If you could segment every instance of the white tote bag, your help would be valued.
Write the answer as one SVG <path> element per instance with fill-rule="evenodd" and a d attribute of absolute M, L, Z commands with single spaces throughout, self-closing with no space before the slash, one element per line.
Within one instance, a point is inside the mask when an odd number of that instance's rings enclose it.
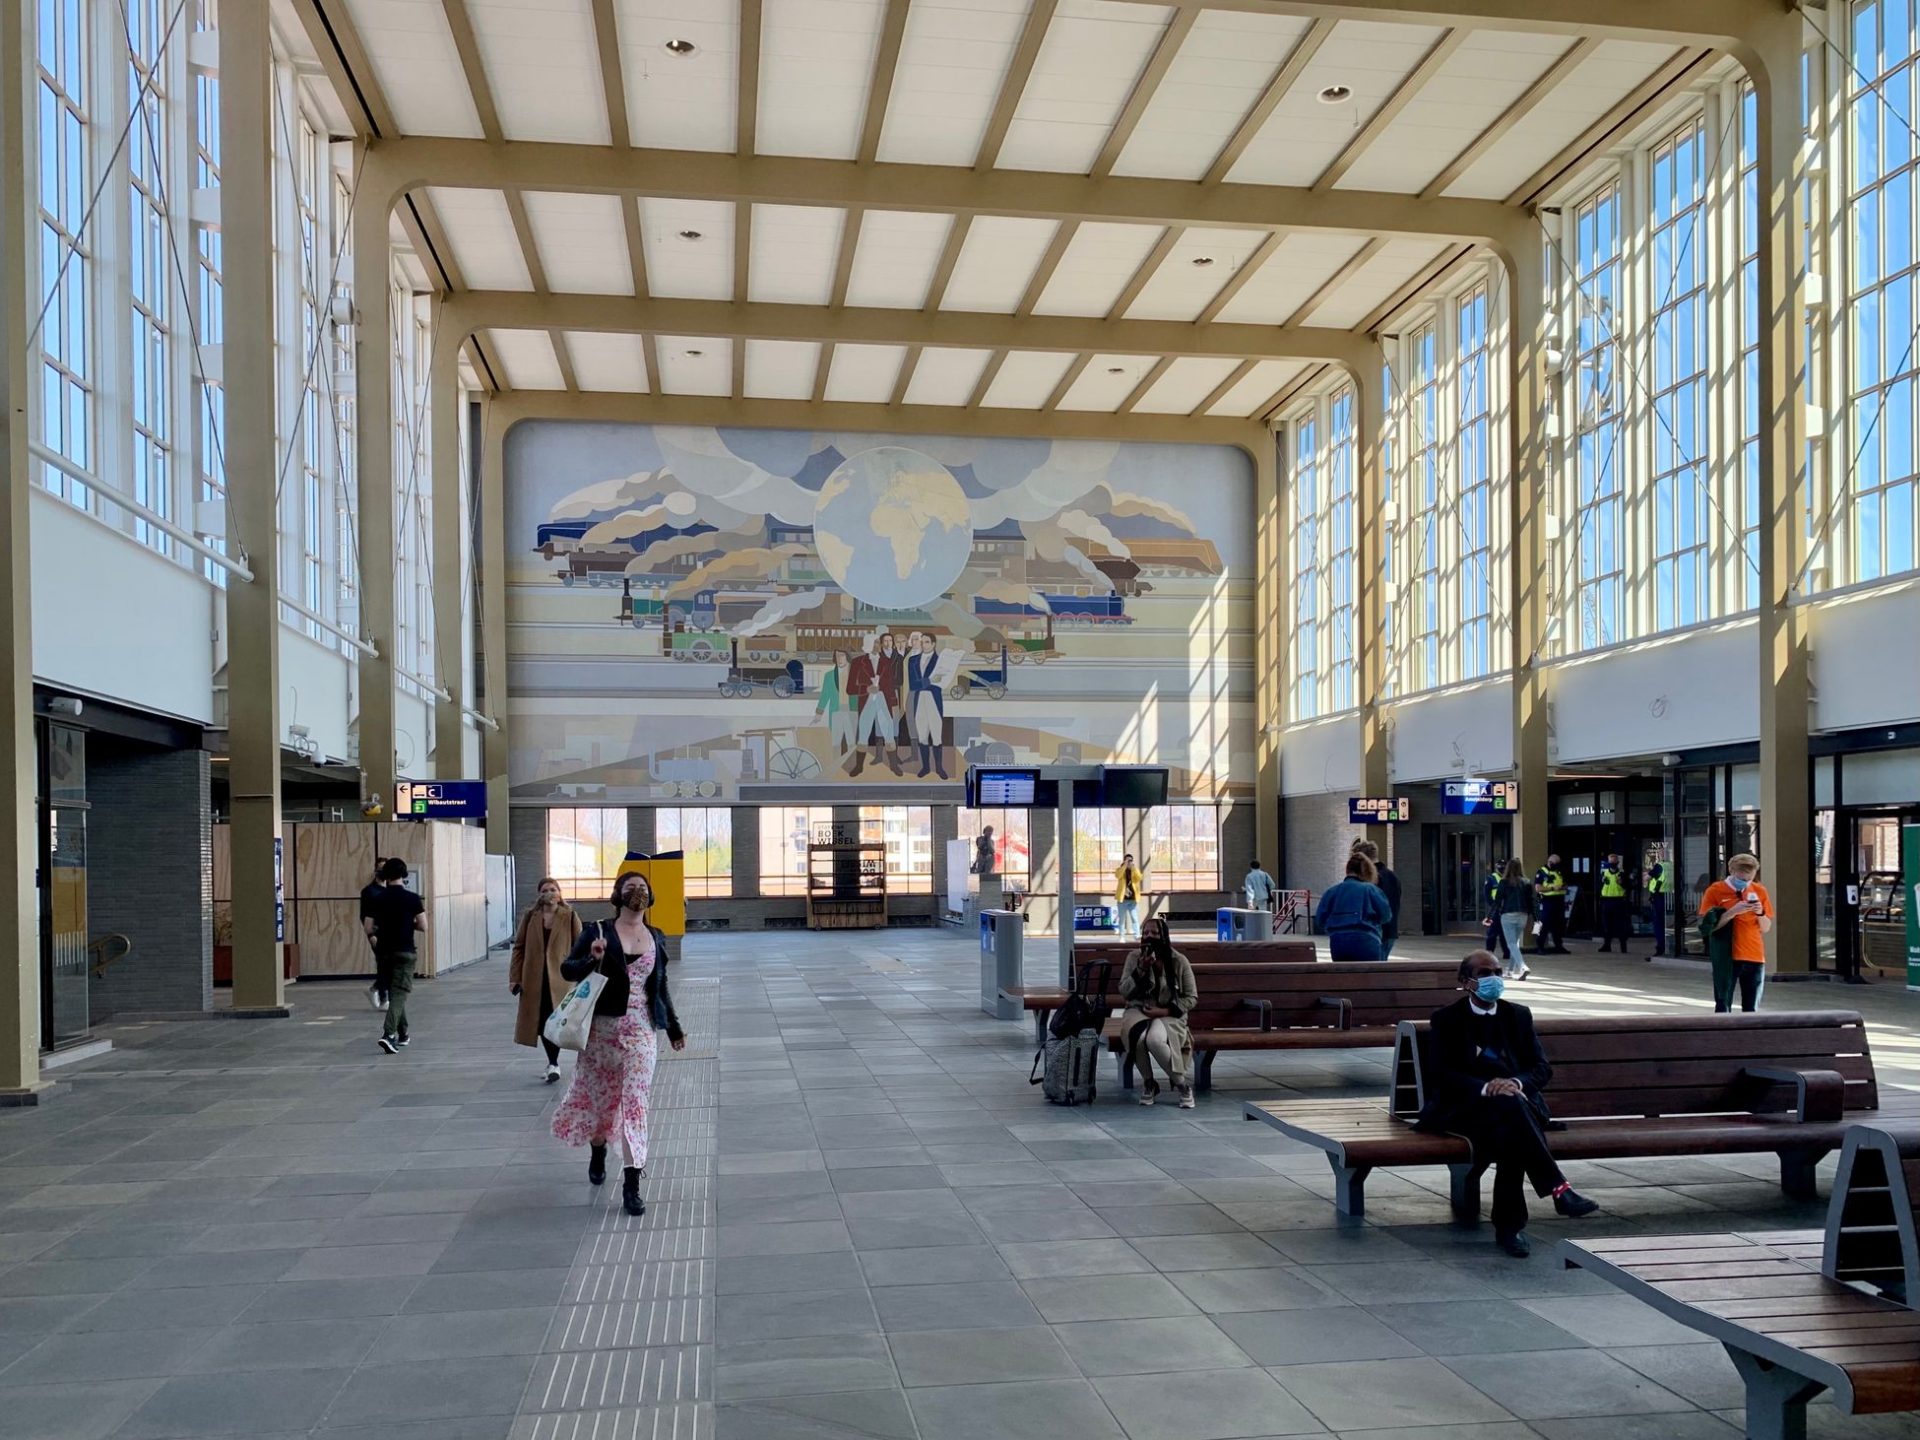
<path fill-rule="evenodd" d="M 596 1003 L 607 982 L 607 975 L 595 970 L 575 985 L 556 1003 L 543 1028 L 544 1038 L 561 1049 L 577 1052 L 584 1050 L 588 1040 Z"/>

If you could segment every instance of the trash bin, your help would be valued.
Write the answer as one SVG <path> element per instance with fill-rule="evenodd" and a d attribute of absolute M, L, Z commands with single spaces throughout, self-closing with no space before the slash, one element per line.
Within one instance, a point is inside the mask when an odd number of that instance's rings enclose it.
<path fill-rule="evenodd" d="M 1023 984 L 1024 920 L 1017 911 L 995 909 L 980 911 L 981 1010 L 999 1019 L 1010 1020 L 1019 1018 L 1023 1008 L 1019 1000 L 1002 994 L 1003 990 Z"/>
<path fill-rule="evenodd" d="M 1217 940 L 1224 942 L 1237 942 L 1271 940 L 1273 915 L 1265 909 L 1222 907 L 1217 910 Z"/>

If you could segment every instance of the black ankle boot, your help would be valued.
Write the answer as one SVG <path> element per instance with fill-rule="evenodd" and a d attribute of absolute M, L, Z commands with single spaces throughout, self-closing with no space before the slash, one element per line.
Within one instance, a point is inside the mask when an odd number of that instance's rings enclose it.
<path fill-rule="evenodd" d="M 603 1183 L 606 1173 L 605 1163 L 606 1147 L 603 1143 L 590 1144 L 590 1154 L 588 1170 L 588 1178 L 592 1184 L 597 1185 Z"/>
<path fill-rule="evenodd" d="M 626 1167 L 623 1172 L 623 1203 L 627 1214 L 638 1217 L 645 1213 L 645 1203 L 639 1192 L 640 1171 L 634 1167 Z"/>

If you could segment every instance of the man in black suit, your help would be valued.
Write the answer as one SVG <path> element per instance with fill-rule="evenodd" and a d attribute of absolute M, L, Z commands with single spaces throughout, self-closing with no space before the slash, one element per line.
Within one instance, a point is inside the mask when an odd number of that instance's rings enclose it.
<path fill-rule="evenodd" d="M 1464 997 L 1433 1014 L 1425 1054 L 1424 1082 L 1427 1099 L 1417 1122 L 1420 1128 L 1457 1135 L 1470 1141 L 1475 1159 L 1494 1168 L 1492 1215 L 1498 1247 L 1517 1259 L 1530 1254 L 1522 1179 L 1530 1180 L 1539 1197 L 1551 1196 L 1557 1213 L 1576 1218 L 1593 1213 L 1599 1205 L 1572 1190 L 1552 1156 L 1546 1133 L 1551 1117 L 1542 1093 L 1553 1073 L 1538 1041 L 1530 1010 L 1502 999 L 1501 962 L 1488 951 L 1478 950 L 1465 957 L 1457 973 Z"/>

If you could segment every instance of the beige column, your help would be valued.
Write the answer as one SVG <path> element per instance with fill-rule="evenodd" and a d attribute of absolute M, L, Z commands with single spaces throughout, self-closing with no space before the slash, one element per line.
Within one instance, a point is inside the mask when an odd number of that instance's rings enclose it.
<path fill-rule="evenodd" d="M 1252 851 L 1278 876 L 1277 856 L 1281 853 L 1280 788 L 1281 745 L 1286 715 L 1291 550 L 1285 524 L 1286 509 L 1280 493 L 1278 452 L 1279 436 L 1263 428 L 1247 449 L 1254 466 L 1255 608 L 1254 635 L 1255 687 L 1254 727 L 1255 783 L 1254 803 L 1256 836 Z"/>
<path fill-rule="evenodd" d="M 1366 796 L 1390 795 L 1390 755 L 1382 708 L 1386 688 L 1388 655 L 1384 644 L 1386 601 L 1383 573 L 1386 538 L 1384 452 L 1386 385 L 1377 356 L 1372 363 L 1361 363 L 1348 367 L 1355 393 L 1355 508 L 1356 512 L 1355 647 L 1361 730 L 1360 793 Z M 1366 835 L 1380 846 L 1383 857 L 1390 857 L 1393 826 L 1366 826 Z"/>
<path fill-rule="evenodd" d="M 0 7 L 0 503 L 6 522 L 0 535 L 0 759 L 0 873 L 10 878 L 0 885 L 0 1103 L 30 1103 L 40 1089 L 39 1052 L 42 1031 L 37 873 L 37 774 L 32 695 L 32 647 L 29 500 L 27 336 L 30 316 L 24 207 L 27 203 L 25 57 L 26 6 Z"/>
<path fill-rule="evenodd" d="M 1545 531 L 1551 474 L 1545 421 L 1549 400 L 1544 360 L 1549 323 L 1545 286 L 1544 236 L 1523 233 L 1506 257 L 1510 314 L 1508 436 L 1510 451 L 1509 515 L 1510 551 L 1509 576 L 1513 718 L 1514 775 L 1519 785 L 1520 808 L 1514 822 L 1511 852 L 1531 869 L 1544 863 L 1548 840 L 1549 719 L 1542 664 L 1548 618 L 1549 577 L 1545 555 Z"/>
<path fill-rule="evenodd" d="M 1759 860 L 1779 916 L 1770 937 L 1771 958 L 1781 972 L 1806 972 L 1813 963 L 1811 799 L 1808 748 L 1810 687 L 1806 619 L 1796 605 L 1806 558 L 1806 397 L 1801 349 L 1805 328 L 1804 294 L 1797 282 L 1801 225 L 1800 157 L 1803 129 L 1799 90 L 1803 22 L 1796 11 L 1755 18 L 1754 57 L 1747 62 L 1757 99 L 1757 178 L 1759 193 L 1759 385 L 1764 423 L 1760 446 L 1759 500 L 1761 515 L 1759 634 L 1761 819 Z"/>
<path fill-rule="evenodd" d="M 463 618 L 464 605 L 462 517 L 467 478 L 461 465 L 460 429 L 464 419 L 459 387 L 457 338 L 440 322 L 430 327 L 434 346 L 429 369 L 429 415 L 433 510 L 431 519 L 435 640 L 435 680 L 449 698 L 436 700 L 434 715 L 434 775 L 441 779 L 462 779 L 465 724 L 463 705 L 469 667 Z"/>
<path fill-rule="evenodd" d="M 359 534 L 359 620 L 362 636 L 374 646 L 373 653 L 361 652 L 358 663 L 358 735 L 364 797 L 378 796 L 390 815 L 395 797 L 395 495 L 393 469 L 393 324 L 389 234 L 390 212 L 383 204 L 355 204 L 352 225 L 356 329 L 356 367 L 355 386 L 357 511 Z M 369 184 L 368 194 L 376 197 L 384 192 Z"/>
<path fill-rule="evenodd" d="M 222 255 L 224 290 L 224 434 L 230 539 L 246 557 L 253 580 L 229 584 L 227 594 L 233 965 L 233 1003 L 236 1010 L 281 1011 L 285 1003 L 281 946 L 276 937 L 275 848 L 281 838 L 278 530 L 276 470 L 271 144 L 272 129 L 270 24 L 266 6 L 226 5 L 219 28 Z"/>
<path fill-rule="evenodd" d="M 482 666 L 478 709 L 496 723 L 483 731 L 483 770 L 487 785 L 487 851 L 494 854 L 508 854 L 509 752 L 509 719 L 506 683 L 506 608 L 504 482 L 504 437 L 496 403 L 487 401 L 484 419 L 479 482 L 480 545 L 478 582 L 480 601 Z"/>

